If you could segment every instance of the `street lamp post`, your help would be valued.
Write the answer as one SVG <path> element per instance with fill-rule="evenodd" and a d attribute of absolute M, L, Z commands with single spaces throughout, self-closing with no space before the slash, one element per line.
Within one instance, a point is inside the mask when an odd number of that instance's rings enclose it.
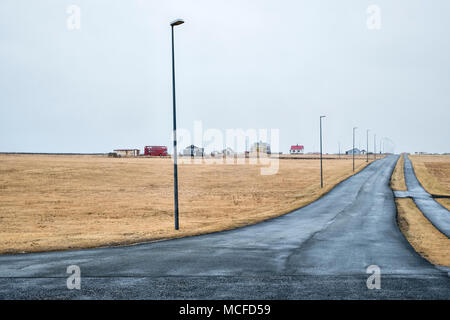
<path fill-rule="evenodd" d="M 321 176 L 321 188 L 323 188 L 323 166 L 322 161 L 323 163 L 322 150 L 322 118 L 326 117 L 324 116 L 320 116 L 320 158 Z"/>
<path fill-rule="evenodd" d="M 353 169 L 353 173 L 355 170 L 355 131 L 357 128 L 358 127 L 353 127 L 353 144 L 352 155 Z"/>
<path fill-rule="evenodd" d="M 370 161 L 369 160 L 369 133 L 370 129 L 367 129 L 366 136 L 367 141 L 366 142 L 367 147 L 366 154 L 366 162 Z"/>
<path fill-rule="evenodd" d="M 383 144 L 384 136 L 380 141 L 380 154 L 384 153 L 383 152 Z"/>
<path fill-rule="evenodd" d="M 376 160 L 376 134 L 374 134 L 374 160 Z"/>
<path fill-rule="evenodd" d="M 173 108 L 173 146 L 174 168 L 174 198 L 175 220 L 175 230 L 179 230 L 179 219 L 178 196 L 178 179 L 177 158 L 177 145 L 176 122 L 176 106 L 175 83 L 175 59 L 174 54 L 175 56 L 174 49 L 174 26 L 180 25 L 184 23 L 184 20 L 178 19 L 170 23 L 171 27 L 172 52 L 172 74 Z"/>

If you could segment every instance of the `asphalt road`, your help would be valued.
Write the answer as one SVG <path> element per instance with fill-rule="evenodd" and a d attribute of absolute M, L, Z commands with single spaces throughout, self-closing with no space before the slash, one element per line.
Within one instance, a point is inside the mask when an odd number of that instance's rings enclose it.
<path fill-rule="evenodd" d="M 255 225 L 230 231 L 188 238 L 122 247 L 48 253 L 0 256 L 0 298 L 105 299 L 277 299 L 390 299 L 450 299 L 450 275 L 444 270 L 436 268 L 418 255 L 404 238 L 396 225 L 396 209 L 392 192 L 388 184 L 398 156 L 389 156 L 370 165 L 360 173 L 343 182 L 318 201 L 284 216 Z M 66 286 L 66 268 L 70 265 L 78 265 L 81 270 L 81 290 L 69 290 Z M 366 283 L 368 276 L 366 270 L 369 265 L 378 265 L 381 271 L 381 289 L 368 289 Z"/>

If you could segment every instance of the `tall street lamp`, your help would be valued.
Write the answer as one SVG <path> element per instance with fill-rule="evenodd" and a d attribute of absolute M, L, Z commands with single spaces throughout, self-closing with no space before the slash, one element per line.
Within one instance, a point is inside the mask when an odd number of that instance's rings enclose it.
<path fill-rule="evenodd" d="M 353 169 L 353 173 L 355 170 L 355 131 L 357 128 L 358 127 L 353 127 L 353 144 L 352 155 Z"/>
<path fill-rule="evenodd" d="M 366 152 L 366 162 L 368 162 L 369 158 L 369 133 L 370 129 L 367 129 L 366 136 L 367 141 L 366 142 L 367 147 Z"/>
<path fill-rule="evenodd" d="M 374 134 L 374 160 L 376 160 L 376 134 Z"/>
<path fill-rule="evenodd" d="M 327 117 L 325 116 L 320 116 L 320 158 L 321 176 L 321 188 L 323 188 L 323 169 L 322 158 L 323 160 L 322 153 L 322 118 Z"/>
<path fill-rule="evenodd" d="M 174 196 L 175 218 L 175 230 L 179 230 L 179 218 L 178 197 L 178 181 L 177 158 L 177 145 L 176 122 L 176 106 L 175 83 L 175 64 L 174 41 L 174 26 L 180 25 L 184 23 L 184 20 L 178 19 L 170 23 L 171 27 L 172 52 L 172 78 L 173 100 L 173 146 L 174 168 Z"/>

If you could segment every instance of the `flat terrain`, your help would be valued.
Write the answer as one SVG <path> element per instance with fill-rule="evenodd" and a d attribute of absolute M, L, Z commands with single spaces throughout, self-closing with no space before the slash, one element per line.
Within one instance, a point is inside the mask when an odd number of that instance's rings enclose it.
<path fill-rule="evenodd" d="M 91 298 L 108 299 L 184 299 L 352 299 L 450 299 L 450 288 L 449 269 L 435 267 L 417 254 L 400 232 L 396 223 L 396 209 L 389 181 L 398 157 L 390 156 L 373 163 L 357 174 L 339 185 L 320 199 L 296 211 L 255 225 L 223 232 L 124 247 L 0 256 L 0 298 L 6 299 L 21 298 L 87 299 Z M 68 290 L 66 284 L 68 275 L 65 271 L 69 265 L 78 265 L 81 271 L 81 290 Z M 366 285 L 369 275 L 366 268 L 373 265 L 380 267 L 381 289 L 371 291 Z"/>
<path fill-rule="evenodd" d="M 179 237 L 229 229 L 254 223 L 286 213 L 309 203 L 352 174 L 352 162 L 349 156 L 338 159 L 325 159 L 324 164 L 325 188 L 320 190 L 320 166 L 318 160 L 280 160 L 279 171 L 276 175 L 261 176 L 260 166 L 247 164 L 180 165 L 180 231 L 176 232 L 173 227 L 173 165 L 171 159 L 135 158 L 109 158 L 100 156 L 26 155 L 0 155 L 0 253 L 28 252 L 91 247 Z M 366 165 L 363 155 L 356 162 L 358 170 Z"/>
<path fill-rule="evenodd" d="M 399 227 L 405 237 L 418 253 L 433 264 L 443 266 L 450 267 L 450 239 L 437 228 L 419 209 L 416 205 L 415 201 L 420 201 L 422 209 L 426 210 L 427 216 L 439 218 L 440 214 L 447 215 L 444 209 L 435 203 L 437 207 L 429 206 L 423 204 L 424 199 L 431 198 L 427 200 L 433 204 L 434 201 L 419 184 L 410 165 L 410 160 L 406 159 L 407 155 L 403 154 L 398 161 L 391 179 L 391 189 L 401 192 L 395 192 L 395 194 L 400 197 L 396 199 L 397 211 L 397 219 Z M 410 190 L 406 187 L 405 172 L 406 168 L 407 174 Z M 435 223 L 441 220 L 432 219 Z M 442 227 L 442 224 L 437 225 Z"/>
<path fill-rule="evenodd" d="M 399 160 L 398 160 L 391 178 L 391 183 L 390 183 L 392 190 L 401 191 L 406 191 L 407 187 L 405 182 L 404 169 L 404 157 L 400 155 Z"/>
<path fill-rule="evenodd" d="M 427 219 L 417 207 L 412 199 L 408 199 L 396 199 L 398 214 L 397 218 L 400 229 L 410 243 L 419 254 L 432 263 L 436 265 L 450 267 L 450 239 L 433 226 L 431 222 Z"/>
<path fill-rule="evenodd" d="M 409 155 L 410 158 L 413 164 L 416 175 L 422 185 L 430 194 L 437 195 L 445 195 L 450 197 L 450 155 Z M 438 199 L 436 200 L 449 210 L 450 210 L 450 199 Z"/>

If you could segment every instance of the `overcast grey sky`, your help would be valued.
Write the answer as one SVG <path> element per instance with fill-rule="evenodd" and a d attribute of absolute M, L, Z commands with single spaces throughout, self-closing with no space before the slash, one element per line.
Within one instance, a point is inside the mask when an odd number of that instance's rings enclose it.
<path fill-rule="evenodd" d="M 450 152 L 450 1 L 400 0 L 373 1 L 353 0 L 292 1 L 240 0 L 119 1 L 105 0 L 37 1 L 1 0 L 0 8 L 0 151 L 53 152 L 107 152 L 120 147 L 136 147 L 142 149 L 144 145 L 170 145 L 172 122 L 171 90 L 170 21 L 182 17 L 187 23 L 176 28 L 178 126 L 192 130 L 194 120 L 201 120 L 205 128 L 280 128 L 280 151 L 287 152 L 291 144 L 303 144 L 308 153 L 319 149 L 319 115 L 324 114 L 324 152 L 337 152 L 339 141 L 345 150 L 352 146 L 352 126 L 358 126 L 357 146 L 365 147 L 365 128 L 369 128 L 380 137 L 389 137 L 395 144 L 395 151 Z M 373 3 L 381 9 L 381 30 L 370 30 L 367 26 L 367 7 Z M 67 29 L 67 7 L 73 4 L 81 9 L 80 29 Z"/>

